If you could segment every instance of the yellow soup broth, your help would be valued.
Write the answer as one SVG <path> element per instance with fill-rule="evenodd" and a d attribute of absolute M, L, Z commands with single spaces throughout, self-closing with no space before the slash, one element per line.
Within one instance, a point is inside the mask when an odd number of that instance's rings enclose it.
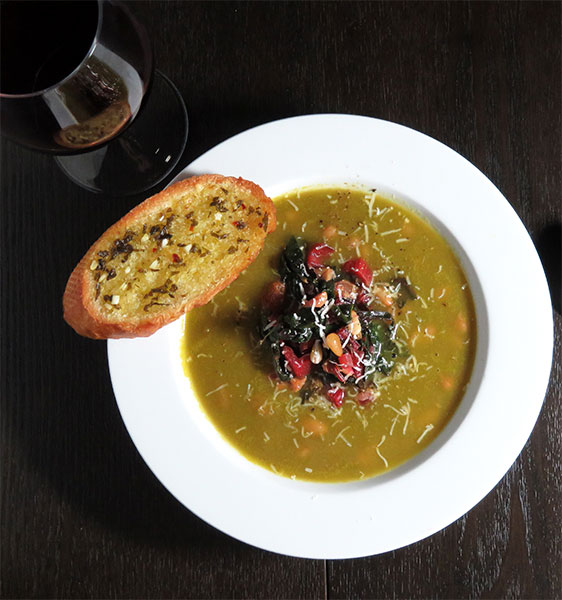
<path fill-rule="evenodd" d="M 302 189 L 276 199 L 278 229 L 266 239 L 265 248 L 252 265 L 210 303 L 187 314 L 183 350 L 184 367 L 203 410 L 222 436 L 249 460 L 288 478 L 332 482 L 357 480 L 381 474 L 406 461 L 432 442 L 449 420 L 461 401 L 471 373 L 476 345 L 476 321 L 472 296 L 459 261 L 445 240 L 418 214 L 372 191 L 342 188 Z M 271 360 L 258 343 L 257 324 L 264 287 L 279 276 L 277 270 L 279 254 L 293 234 L 311 243 L 327 242 L 335 251 L 325 264 L 337 264 L 362 256 L 373 270 L 372 288 L 379 311 L 389 307 L 376 298 L 377 282 L 386 282 L 398 275 L 406 278 L 417 295 L 402 307 L 392 306 L 398 346 L 406 350 L 387 377 L 377 372 L 375 401 L 363 407 L 353 399 L 358 390 L 349 390 L 340 409 L 326 400 L 303 402 L 300 395 L 272 376 Z"/>

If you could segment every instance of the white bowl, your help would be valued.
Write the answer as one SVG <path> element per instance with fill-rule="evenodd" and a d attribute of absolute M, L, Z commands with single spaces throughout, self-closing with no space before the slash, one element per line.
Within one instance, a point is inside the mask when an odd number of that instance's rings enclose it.
<path fill-rule="evenodd" d="M 417 456 L 387 474 L 360 482 L 337 484 L 297 482 L 273 474 L 246 460 L 218 434 L 199 406 L 182 369 L 179 351 L 183 319 L 144 339 L 108 341 L 111 378 L 122 418 L 141 455 L 164 486 L 190 510 L 223 532 L 258 547 L 293 556 L 328 559 L 360 557 L 389 551 L 426 538 L 461 517 L 493 488 L 517 458 L 533 428 L 541 408 L 549 377 L 553 343 L 553 328 L 550 298 L 542 267 L 528 234 L 508 202 L 484 175 L 454 151 L 435 140 L 403 126 L 371 118 L 348 115 L 312 115 L 277 121 L 251 129 L 218 145 L 188 166 L 178 178 L 205 173 L 240 176 L 255 181 L 272 197 L 301 186 L 330 183 L 367 185 L 387 192 L 425 214 L 455 248 L 467 274 L 477 308 L 478 342 L 474 370 L 462 403 L 438 438 Z M 528 312 L 532 311 L 532 327 L 528 326 Z"/>

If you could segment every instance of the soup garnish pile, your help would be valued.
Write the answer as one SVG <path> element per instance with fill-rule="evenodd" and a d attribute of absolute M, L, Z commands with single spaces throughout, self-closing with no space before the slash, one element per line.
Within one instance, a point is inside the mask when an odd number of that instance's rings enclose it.
<path fill-rule="evenodd" d="M 281 475 L 296 479 L 331 482 L 357 480 L 383 473 L 409 459 L 434 440 L 458 407 L 470 378 L 476 345 L 476 320 L 471 292 L 457 257 L 442 236 L 420 215 L 372 191 L 344 188 L 301 189 L 276 199 L 278 229 L 267 238 L 264 250 L 239 278 L 207 305 L 191 312 L 186 319 L 183 349 L 185 370 L 202 408 L 221 435 L 248 459 Z"/>

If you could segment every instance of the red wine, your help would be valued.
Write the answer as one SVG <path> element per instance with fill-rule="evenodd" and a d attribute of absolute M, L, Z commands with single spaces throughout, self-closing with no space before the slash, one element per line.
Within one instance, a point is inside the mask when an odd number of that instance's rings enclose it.
<path fill-rule="evenodd" d="M 119 0 L 67 0 L 13 1 L 0 1 L 1 30 L 0 79 L 1 134 L 33 149 L 61 154 L 85 152 L 109 141 L 128 126 L 138 112 L 149 85 L 153 67 L 151 48 L 146 31 Z"/>
<path fill-rule="evenodd" d="M 57 84 L 69 75 L 85 58 L 94 40 L 98 22 L 98 3 L 94 0 L 74 1 L 49 1 L 45 0 L 33 1 L 12 0 L 0 3 L 1 37 L 1 49 L 0 94 L 26 94 L 36 92 Z"/>

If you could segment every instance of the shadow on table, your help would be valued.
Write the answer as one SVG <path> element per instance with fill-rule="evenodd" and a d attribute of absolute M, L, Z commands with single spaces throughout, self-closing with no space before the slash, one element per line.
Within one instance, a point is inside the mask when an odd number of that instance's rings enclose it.
<path fill-rule="evenodd" d="M 558 314 L 562 314 L 562 223 L 554 223 L 543 228 L 534 241 L 545 272 L 550 291 L 552 304 L 554 309 Z"/>
<path fill-rule="evenodd" d="M 111 387 L 106 359 L 106 343 L 83 340 L 58 320 L 47 324 L 64 340 L 51 366 L 56 374 L 56 381 L 50 379 L 50 388 L 46 390 L 41 377 L 32 377 L 27 381 L 28 391 L 17 413 L 27 415 L 25 425 L 14 423 L 13 428 L 20 431 L 20 442 L 32 464 L 31 468 L 47 480 L 74 510 L 89 520 L 93 517 L 105 528 L 118 531 L 128 537 L 156 546 L 190 546 L 200 550 L 223 544 L 225 536 L 188 511 L 165 490 L 142 460 L 129 437 L 121 420 Z"/>

